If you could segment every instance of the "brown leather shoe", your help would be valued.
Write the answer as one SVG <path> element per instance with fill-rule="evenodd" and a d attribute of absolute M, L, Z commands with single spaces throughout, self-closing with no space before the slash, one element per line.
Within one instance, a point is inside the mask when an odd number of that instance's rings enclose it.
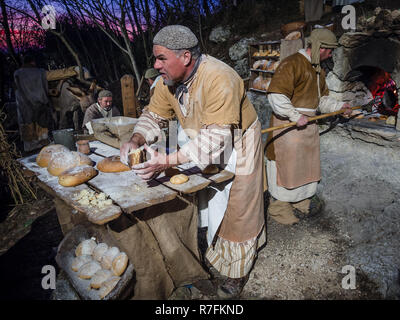
<path fill-rule="evenodd" d="M 298 202 L 291 203 L 292 207 L 298 210 L 305 215 L 307 215 L 308 214 L 310 210 L 310 206 L 311 200 L 310 198 L 306 199 L 305 199 Z"/>
<path fill-rule="evenodd" d="M 285 202 L 278 200 L 272 199 L 272 197 L 267 211 L 270 217 L 280 224 L 291 225 L 295 224 L 299 222 L 299 220 L 294 214 L 293 208 L 289 202 Z"/>
<path fill-rule="evenodd" d="M 217 291 L 217 295 L 222 299 L 231 299 L 238 298 L 240 295 L 249 277 L 248 274 L 247 276 L 240 278 L 227 278 L 219 287 Z"/>

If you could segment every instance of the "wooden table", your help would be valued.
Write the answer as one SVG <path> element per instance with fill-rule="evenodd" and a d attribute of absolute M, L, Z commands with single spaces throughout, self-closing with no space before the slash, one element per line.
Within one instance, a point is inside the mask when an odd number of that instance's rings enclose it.
<path fill-rule="evenodd" d="M 75 187 L 64 187 L 58 184 L 58 177 L 51 176 L 46 169 L 38 166 L 35 161 L 37 154 L 18 160 L 21 164 L 37 175 L 39 185 L 54 197 L 58 217 L 63 233 L 67 233 L 77 225 L 89 221 L 105 229 L 119 244 L 121 251 L 125 251 L 135 267 L 136 281 L 133 299 L 167 299 L 174 288 L 207 278 L 208 274 L 203 268 L 198 248 L 197 229 L 197 192 L 211 185 L 223 182 L 233 178 L 234 174 L 224 170 L 214 175 L 205 175 L 195 166 L 189 163 L 177 167 L 189 177 L 189 182 L 179 185 L 174 185 L 169 182 L 169 178 L 162 174 L 149 182 L 144 181 L 131 171 L 116 173 L 107 173 L 99 172 L 97 176 L 85 183 Z M 75 198 L 80 191 L 88 188 L 103 192 L 113 200 L 113 204 L 101 210 L 79 204 Z M 89 156 L 96 164 L 105 157 L 119 154 L 119 150 L 98 141 L 90 142 L 91 152 Z"/>

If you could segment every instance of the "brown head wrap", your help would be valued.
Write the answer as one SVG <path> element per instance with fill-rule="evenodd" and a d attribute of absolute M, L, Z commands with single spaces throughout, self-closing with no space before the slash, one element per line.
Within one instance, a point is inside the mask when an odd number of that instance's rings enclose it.
<path fill-rule="evenodd" d="M 338 44 L 336 37 L 333 32 L 325 28 L 319 29 L 314 29 L 311 33 L 309 40 L 311 44 L 311 63 L 315 68 L 317 73 L 320 73 L 321 69 L 320 62 L 320 48 L 337 48 Z"/>

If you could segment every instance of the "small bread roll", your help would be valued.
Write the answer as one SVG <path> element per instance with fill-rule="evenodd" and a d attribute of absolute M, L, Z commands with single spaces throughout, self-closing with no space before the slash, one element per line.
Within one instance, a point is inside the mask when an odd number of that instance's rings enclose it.
<path fill-rule="evenodd" d="M 117 284 L 121 278 L 116 276 L 113 276 L 102 284 L 101 288 L 99 289 L 99 293 L 100 299 L 102 299 L 108 295 L 114 288 Z"/>
<path fill-rule="evenodd" d="M 101 265 L 103 269 L 111 269 L 113 260 L 120 252 L 118 248 L 116 247 L 111 247 L 106 251 L 101 260 Z"/>
<path fill-rule="evenodd" d="M 145 161 L 145 154 L 143 150 L 139 149 L 135 149 L 128 154 L 128 163 L 130 167 L 136 165 Z"/>
<path fill-rule="evenodd" d="M 112 263 L 112 271 L 114 275 L 118 276 L 122 275 L 126 268 L 128 264 L 128 259 L 129 261 L 127 254 L 124 252 L 120 252 L 114 259 Z"/>
<path fill-rule="evenodd" d="M 85 264 L 93 260 L 91 255 L 84 254 L 86 255 L 81 255 L 77 257 L 75 257 L 71 265 L 71 269 L 76 272 Z"/>
<path fill-rule="evenodd" d="M 92 239 L 86 239 L 79 244 L 75 251 L 75 255 L 77 256 L 86 255 L 90 255 L 94 252 L 93 251 L 97 245 L 95 241 Z"/>
<path fill-rule="evenodd" d="M 188 181 L 189 179 L 189 177 L 187 175 L 183 174 L 177 174 L 179 175 L 174 175 L 174 176 L 170 178 L 170 182 L 173 184 L 182 184 Z"/>
<path fill-rule="evenodd" d="M 262 76 L 260 76 L 256 77 L 253 81 L 253 85 L 252 85 L 254 89 L 262 90 L 261 89 L 261 84 L 263 79 Z"/>
<path fill-rule="evenodd" d="M 41 167 L 47 167 L 53 155 L 54 154 L 58 152 L 68 152 L 69 150 L 68 148 L 63 145 L 59 144 L 52 144 L 54 145 L 49 145 L 42 148 L 36 159 L 37 164 Z"/>
<path fill-rule="evenodd" d="M 98 172 L 96 169 L 89 165 L 81 165 L 69 169 L 63 172 L 59 175 L 59 179 L 58 181 L 60 185 L 67 187 L 73 187 L 81 184 L 91 179 L 96 176 Z"/>
<path fill-rule="evenodd" d="M 267 63 L 267 60 L 257 60 L 253 65 L 253 69 L 260 69 L 264 70 L 264 66 L 267 65 L 268 61 Z"/>
<path fill-rule="evenodd" d="M 91 288 L 97 289 L 100 288 L 103 283 L 113 276 L 113 274 L 110 270 L 106 270 L 103 269 L 99 270 L 92 276 L 90 284 Z"/>
<path fill-rule="evenodd" d="M 110 173 L 112 172 L 116 172 L 131 171 L 130 167 L 124 164 L 120 161 L 120 156 L 110 156 L 100 161 L 97 165 L 97 169 L 102 172 Z"/>
<path fill-rule="evenodd" d="M 172 167 L 165 169 L 165 174 L 167 177 L 171 177 L 175 175 L 180 174 L 181 171 L 178 168 Z"/>
<path fill-rule="evenodd" d="M 296 40 L 300 38 L 301 37 L 301 33 L 298 31 L 294 31 L 290 33 L 285 37 L 285 40 Z"/>
<path fill-rule="evenodd" d="M 78 272 L 78 276 L 83 279 L 90 279 L 97 271 L 101 270 L 101 266 L 97 261 L 93 261 L 93 260 L 87 263 L 82 266 L 81 267 Z"/>
<path fill-rule="evenodd" d="M 219 172 L 219 168 L 216 165 L 212 164 L 208 166 L 203 170 L 202 171 L 203 174 L 215 174 Z"/>
<path fill-rule="evenodd" d="M 108 245 L 105 243 L 99 243 L 95 248 L 93 251 L 92 256 L 93 254 L 93 258 L 99 262 L 101 262 L 101 260 L 103 256 L 107 251 L 108 249 Z"/>

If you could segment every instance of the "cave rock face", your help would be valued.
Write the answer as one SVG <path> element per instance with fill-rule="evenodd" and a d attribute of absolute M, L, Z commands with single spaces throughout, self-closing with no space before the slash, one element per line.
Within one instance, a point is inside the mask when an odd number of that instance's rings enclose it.
<path fill-rule="evenodd" d="M 209 40 L 215 43 L 218 43 L 225 42 L 230 38 L 231 34 L 230 27 L 228 26 L 229 27 L 218 26 L 212 30 L 209 36 Z"/>

